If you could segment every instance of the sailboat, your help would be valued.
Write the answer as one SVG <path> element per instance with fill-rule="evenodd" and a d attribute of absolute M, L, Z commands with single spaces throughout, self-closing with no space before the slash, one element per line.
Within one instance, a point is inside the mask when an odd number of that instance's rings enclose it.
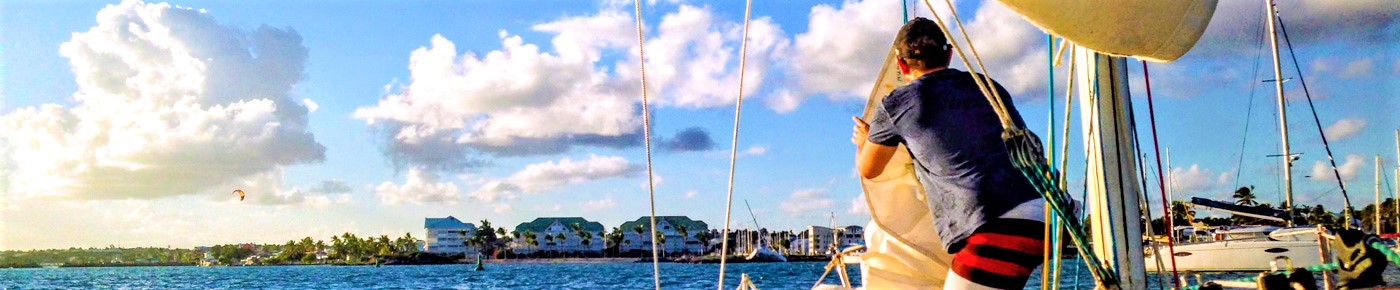
<path fill-rule="evenodd" d="M 1184 245 L 1177 245 L 1173 254 L 1175 258 L 1175 269 L 1186 271 L 1262 271 L 1274 268 L 1271 261 L 1284 257 L 1295 267 L 1307 267 L 1327 264 L 1330 255 L 1319 242 L 1326 230 L 1312 226 L 1294 226 L 1292 212 L 1244 206 L 1194 197 L 1190 203 L 1197 207 L 1282 223 L 1288 227 L 1252 226 L 1230 229 L 1216 229 L 1212 231 L 1190 230 L 1178 238 L 1178 242 L 1187 241 Z M 1280 64 L 1277 34 L 1274 33 L 1277 22 L 1275 8 L 1270 1 L 1265 1 L 1267 8 L 1267 18 L 1274 64 L 1274 83 L 1276 90 L 1281 128 L 1282 154 L 1274 155 L 1283 159 L 1284 208 L 1291 209 L 1293 205 L 1291 167 L 1297 156 L 1289 151 L 1288 125 L 1282 86 L 1283 81 Z M 1157 265 L 1148 262 L 1148 270 L 1160 270 Z M 1146 259 L 1151 260 L 1156 258 L 1150 252 Z M 1379 199 L 1379 187 L 1377 187 L 1377 199 Z M 1203 241 L 1194 243 L 1189 241 Z"/>
<path fill-rule="evenodd" d="M 762 234 L 759 237 L 751 252 L 745 256 L 745 260 L 753 262 L 787 262 L 786 257 L 770 248 L 770 240 L 767 234 Z M 759 227 L 756 217 L 748 203 L 745 199 L 745 204 L 749 211 L 753 220 L 755 227 Z"/>

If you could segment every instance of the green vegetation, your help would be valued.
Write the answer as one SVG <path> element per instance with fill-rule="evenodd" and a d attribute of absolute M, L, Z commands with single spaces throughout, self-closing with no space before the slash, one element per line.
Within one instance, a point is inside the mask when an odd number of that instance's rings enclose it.
<path fill-rule="evenodd" d="M 330 244 L 307 237 L 297 240 L 290 240 L 283 244 L 231 244 L 189 249 L 167 248 L 119 248 L 112 246 L 105 248 L 80 248 L 14 251 L 0 251 L 0 267 L 38 267 L 42 264 L 59 263 L 66 267 L 147 266 L 179 266 L 200 265 L 202 261 L 210 265 L 276 265 L 299 264 L 329 264 L 344 265 L 373 264 L 385 258 L 408 257 L 418 252 L 417 239 L 410 234 L 392 239 L 386 236 L 360 238 L 349 232 L 338 236 L 332 236 Z"/>

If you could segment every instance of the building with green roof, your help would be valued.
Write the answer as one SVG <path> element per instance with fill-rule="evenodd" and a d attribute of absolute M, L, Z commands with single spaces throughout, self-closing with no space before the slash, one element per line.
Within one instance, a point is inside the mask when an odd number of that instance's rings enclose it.
<path fill-rule="evenodd" d="M 671 253 L 689 252 L 694 253 L 701 253 L 705 247 L 714 243 L 707 243 L 696 238 L 698 233 L 711 231 L 705 222 L 692 219 L 686 216 L 656 216 L 657 230 L 664 235 L 664 246 L 659 245 L 664 252 Z M 618 228 L 624 232 L 624 242 L 619 248 L 623 251 L 651 251 L 651 216 L 644 216 L 632 221 L 625 222 Z M 684 237 L 680 234 L 680 228 L 684 228 L 686 233 Z M 641 236 L 636 232 L 639 227 L 642 232 Z"/>
<path fill-rule="evenodd" d="M 551 251 L 567 253 L 577 253 L 581 252 L 594 253 L 601 253 L 604 248 L 604 234 L 605 228 L 601 223 L 590 221 L 580 217 L 540 217 L 532 221 L 519 224 L 515 228 L 514 234 L 518 236 L 513 240 L 514 252 L 518 254 L 529 254 L 541 251 Z M 526 235 L 532 233 L 533 239 Z M 535 245 L 530 244 L 531 239 Z"/>

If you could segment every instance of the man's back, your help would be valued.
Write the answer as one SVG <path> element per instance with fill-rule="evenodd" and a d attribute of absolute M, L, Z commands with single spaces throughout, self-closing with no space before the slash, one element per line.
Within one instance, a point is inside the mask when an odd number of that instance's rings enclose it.
<path fill-rule="evenodd" d="M 960 244 L 980 226 L 990 220 L 1000 217 L 1014 207 L 1039 197 L 1022 175 L 1012 167 L 1001 135 L 1003 130 L 991 106 L 968 73 L 952 69 L 943 69 L 923 76 L 907 85 L 897 89 L 882 101 L 881 109 L 871 121 L 869 141 L 892 146 L 904 142 L 915 160 L 917 174 L 926 191 L 930 207 L 940 236 L 951 253 L 957 251 Z M 1019 125 L 1023 123 L 1011 102 L 1004 100 L 1015 123 Z M 1010 96 L 1000 86 L 996 86 L 1002 96 Z"/>

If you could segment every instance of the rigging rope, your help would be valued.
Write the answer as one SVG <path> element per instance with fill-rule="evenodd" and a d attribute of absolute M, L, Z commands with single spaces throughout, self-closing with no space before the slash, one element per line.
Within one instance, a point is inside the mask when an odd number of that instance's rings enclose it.
<path fill-rule="evenodd" d="M 1074 76 L 1075 62 L 1071 60 L 1068 67 L 1065 109 L 1063 136 L 1061 146 L 1059 175 L 1054 177 L 1058 180 L 1061 191 L 1067 192 L 1067 182 L 1066 178 L 1068 154 L 1068 148 L 1070 137 L 1070 118 L 1072 113 L 1073 103 Z M 1057 270 L 1053 279 L 1052 283 L 1053 289 L 1058 289 L 1059 285 L 1059 280 L 1061 269 L 1061 256 L 1058 250 L 1063 248 L 1063 241 L 1060 236 L 1063 231 L 1064 223 L 1057 220 L 1058 223 L 1056 231 L 1056 245 L 1057 249 L 1056 254 L 1052 259 L 1054 265 Z M 1071 56 L 1074 52 L 1075 48 L 1071 45 L 1070 52 Z M 1069 43 L 1069 40 L 1064 40 L 1061 45 Z M 1077 276 L 1079 267 L 1075 267 Z M 1047 132 L 1053 135 L 1055 132 Z M 1061 50 L 1063 53 L 1063 45 Z"/>
<path fill-rule="evenodd" d="M 1156 159 L 1159 183 L 1159 188 L 1161 195 L 1162 206 L 1164 211 L 1164 226 L 1167 232 L 1168 244 L 1168 252 L 1171 256 L 1173 284 L 1180 288 L 1178 284 L 1179 276 L 1175 257 L 1174 244 L 1174 235 L 1173 218 L 1170 213 L 1171 209 L 1166 193 L 1165 182 L 1162 174 L 1161 155 L 1156 123 L 1155 122 L 1155 110 L 1150 83 L 1150 75 L 1146 61 L 1142 61 L 1148 109 L 1150 125 L 1153 138 L 1153 147 Z"/>
<path fill-rule="evenodd" d="M 725 211 L 725 219 L 724 228 L 721 236 L 722 242 L 720 255 L 718 289 L 723 290 L 728 250 L 728 233 L 730 229 L 730 224 L 736 165 L 737 161 L 737 153 L 741 112 L 743 98 L 744 80 L 746 64 L 748 32 L 752 0 L 746 2 L 743 38 L 741 42 L 741 48 L 738 87 L 738 93 L 736 99 L 733 133 L 730 156 L 731 160 Z M 757 223 L 755 216 L 755 227 Z"/>
<path fill-rule="evenodd" d="M 642 97 L 643 124 L 646 155 L 649 202 L 650 210 L 650 225 L 652 252 L 652 261 L 654 273 L 654 288 L 660 290 L 659 267 L 659 254 L 657 242 L 656 215 L 654 184 L 654 178 L 652 168 L 651 146 L 648 98 L 646 82 L 644 45 L 642 21 L 640 11 L 640 0 L 635 0 L 635 13 L 638 48 L 638 56 L 640 71 L 640 85 Z"/>
<path fill-rule="evenodd" d="M 967 57 L 929 0 L 923 0 L 945 35 L 968 70 L 974 81 L 991 104 L 1004 130 L 1003 137 L 1013 164 L 1043 196 L 1047 205 L 1057 209 L 1067 209 L 1072 203 L 1054 178 L 1058 173 L 1044 162 L 1041 144 L 1036 136 L 1013 123 L 999 92 L 993 87 L 980 58 L 972 44 L 950 0 L 945 1 L 961 33 L 979 64 L 974 67 Z M 1091 246 L 1086 239 L 1088 235 L 1081 219 L 1071 218 L 1065 210 L 1057 210 L 1056 213 L 1067 226 L 1083 260 L 1097 280 L 1104 286 L 1118 286 L 1116 270 L 1106 267 L 1091 253 Z M 976 69 L 981 69 L 983 74 L 977 74 Z"/>

